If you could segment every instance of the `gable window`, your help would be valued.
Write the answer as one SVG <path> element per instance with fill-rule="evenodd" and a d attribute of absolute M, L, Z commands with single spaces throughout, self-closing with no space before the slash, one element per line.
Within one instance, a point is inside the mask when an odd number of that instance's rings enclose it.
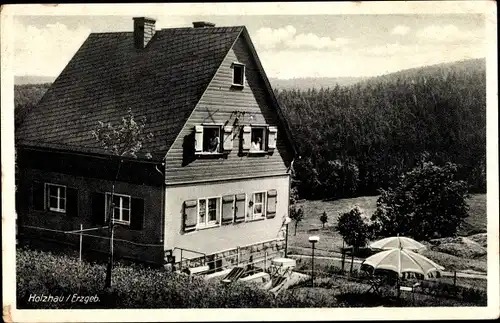
<path fill-rule="evenodd" d="M 220 127 L 216 126 L 204 126 L 203 133 L 203 150 L 201 150 L 205 153 L 219 153 L 220 151 L 220 143 L 221 131 Z"/>
<path fill-rule="evenodd" d="M 131 202 L 131 197 L 127 195 L 113 194 L 113 198 L 112 213 L 114 222 L 119 223 L 126 224 L 130 224 Z M 111 200 L 111 194 L 107 193 L 107 206 L 106 210 L 109 211 Z"/>
<path fill-rule="evenodd" d="M 233 80 L 232 85 L 234 86 L 243 87 L 244 85 L 245 65 L 240 63 L 233 63 Z"/>
<path fill-rule="evenodd" d="M 251 143 L 250 152 L 262 152 L 266 151 L 266 128 L 264 127 L 252 127 L 251 130 Z"/>
<path fill-rule="evenodd" d="M 225 129 L 220 125 L 200 125 L 195 127 L 195 152 L 198 154 L 219 154 L 223 153 L 224 149 L 223 144 L 223 136 Z M 232 141 L 230 143 L 232 146 Z"/>
<path fill-rule="evenodd" d="M 46 186 L 47 204 L 47 208 L 51 211 L 63 213 L 67 212 L 66 211 L 66 187 L 61 185 L 49 184 L 47 182 Z"/>
<path fill-rule="evenodd" d="M 215 197 L 213 198 L 205 198 L 199 199 L 198 204 L 198 225 L 201 227 L 205 227 L 218 225 L 220 217 L 221 209 L 221 197 Z"/>
<path fill-rule="evenodd" d="M 256 219 L 263 218 L 265 214 L 264 205 L 265 207 L 265 192 L 257 192 L 253 194 L 252 201 L 252 219 Z"/>

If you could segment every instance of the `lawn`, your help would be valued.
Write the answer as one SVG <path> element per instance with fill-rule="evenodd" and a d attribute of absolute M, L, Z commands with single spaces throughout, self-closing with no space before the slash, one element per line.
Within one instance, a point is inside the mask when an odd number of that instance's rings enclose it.
<path fill-rule="evenodd" d="M 376 203 L 378 196 L 367 196 L 361 197 L 331 201 L 324 201 L 318 200 L 314 201 L 306 200 L 300 201 L 297 205 L 302 207 L 304 211 L 304 220 L 298 224 L 296 235 L 293 221 L 289 228 L 289 252 L 293 254 L 311 254 L 311 245 L 308 241 L 308 237 L 312 235 L 318 235 L 321 239 L 316 245 L 316 255 L 321 256 L 338 256 L 343 244 L 342 238 L 334 229 L 340 214 L 349 211 L 356 205 L 368 215 L 371 215 L 376 209 Z M 468 201 L 470 207 L 469 216 L 460 230 L 458 234 L 465 235 L 471 235 L 477 233 L 486 232 L 486 194 L 477 194 L 472 196 Z M 487 265 L 486 260 L 486 256 L 473 259 L 464 258 L 451 255 L 446 253 L 429 250 L 427 254 L 430 258 L 443 265 L 449 270 L 464 270 L 486 272 Z M 328 216 L 328 221 L 323 229 L 320 217 L 324 210 Z"/>

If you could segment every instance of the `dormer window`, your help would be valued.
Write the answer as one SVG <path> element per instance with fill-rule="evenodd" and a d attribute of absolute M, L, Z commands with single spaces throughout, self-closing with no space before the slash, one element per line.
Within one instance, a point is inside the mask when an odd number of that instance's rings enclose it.
<path fill-rule="evenodd" d="M 234 64 L 233 62 L 233 80 L 232 85 L 236 87 L 242 87 L 244 86 L 245 66 L 244 64 L 235 62 Z"/>

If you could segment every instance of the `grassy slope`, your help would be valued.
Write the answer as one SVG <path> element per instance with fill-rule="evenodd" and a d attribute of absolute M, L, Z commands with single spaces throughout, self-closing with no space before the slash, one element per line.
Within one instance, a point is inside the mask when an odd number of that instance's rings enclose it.
<path fill-rule="evenodd" d="M 343 199 L 332 201 L 302 201 L 298 204 L 303 207 L 305 215 L 304 220 L 297 226 L 297 234 L 294 236 L 294 223 L 292 222 L 289 229 L 289 249 L 291 253 L 297 253 L 308 254 L 311 252 L 302 248 L 311 248 L 308 238 L 311 235 L 320 235 L 320 241 L 316 244 L 317 251 L 317 255 L 331 255 L 331 252 L 338 252 L 342 246 L 342 237 L 334 230 L 339 214 L 348 211 L 356 205 L 360 207 L 366 214 L 370 215 L 375 211 L 377 196 L 370 196 L 347 199 Z M 468 235 L 480 232 L 486 232 L 486 194 L 478 194 L 472 196 L 468 202 L 470 207 L 470 215 L 461 229 L 459 233 L 462 235 Z M 466 259 L 434 251 L 428 251 L 428 256 L 439 263 L 448 268 L 458 270 L 465 270 L 486 271 L 487 265 L 485 256 L 478 259 Z M 328 221 L 324 229 L 319 219 L 324 210 L 328 215 Z"/>

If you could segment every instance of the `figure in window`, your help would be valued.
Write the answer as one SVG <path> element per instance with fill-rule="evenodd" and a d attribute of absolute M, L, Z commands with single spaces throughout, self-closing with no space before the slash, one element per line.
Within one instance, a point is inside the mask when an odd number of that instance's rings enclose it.
<path fill-rule="evenodd" d="M 219 138 L 216 133 L 214 133 L 210 141 L 209 147 L 209 151 L 213 153 L 217 153 L 219 150 Z"/>
<path fill-rule="evenodd" d="M 219 152 L 220 141 L 219 137 L 220 131 L 220 129 L 216 128 L 208 127 L 204 129 L 203 148 L 203 152 L 215 153 Z"/>
<path fill-rule="evenodd" d="M 262 149 L 262 139 L 259 137 L 258 137 L 254 140 L 256 141 L 252 141 L 252 145 L 251 150 L 254 151 L 261 151 Z"/>
<path fill-rule="evenodd" d="M 255 152 L 265 151 L 264 150 L 264 129 L 259 127 L 255 127 L 257 128 L 252 128 L 251 139 L 251 146 L 250 151 Z"/>

